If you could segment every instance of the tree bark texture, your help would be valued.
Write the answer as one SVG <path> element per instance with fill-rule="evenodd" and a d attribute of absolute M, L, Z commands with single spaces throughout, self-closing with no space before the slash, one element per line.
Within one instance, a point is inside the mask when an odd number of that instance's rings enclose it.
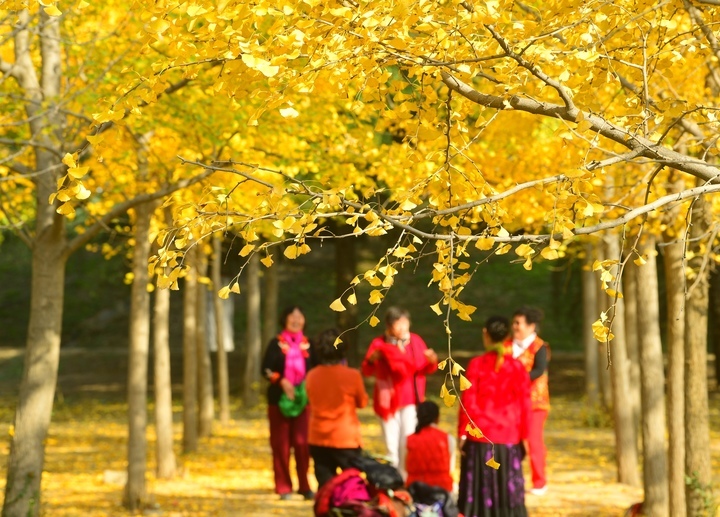
<path fill-rule="evenodd" d="M 644 488 L 645 492 L 644 513 L 654 517 L 667 517 L 669 513 L 667 455 L 665 440 L 666 424 L 666 410 L 664 394 L 665 379 L 659 321 L 659 302 L 655 242 L 654 237 L 646 236 L 639 246 L 640 253 L 647 257 L 647 263 L 639 268 L 637 274 L 637 307 L 640 342 L 641 386 L 643 416 L 642 420 Z"/>
<path fill-rule="evenodd" d="M 682 517 L 686 516 L 685 477 L 685 425 L 684 402 L 684 349 L 685 301 L 684 296 L 685 276 L 683 260 L 684 250 L 684 242 L 675 242 L 663 247 L 667 308 L 667 347 L 668 363 L 667 400 L 669 447 L 668 462 L 670 515 L 674 517 Z"/>
<path fill-rule="evenodd" d="M 720 267 L 715 267 L 712 271 L 710 277 L 710 308 L 712 312 L 710 316 L 710 321 L 715 323 L 720 321 Z M 720 389 L 720 328 L 714 324 L 711 335 L 712 337 L 712 350 L 714 351 L 715 379 L 715 387 Z"/>
<path fill-rule="evenodd" d="M 157 478 L 171 479 L 175 474 L 176 468 L 176 459 L 173 447 L 173 418 L 171 372 L 169 337 L 170 289 L 155 289 L 153 332 L 154 356 L 154 378 L 157 472 Z"/>
<path fill-rule="evenodd" d="M 687 262 L 696 275 L 688 282 L 690 286 L 686 299 L 685 322 L 685 380 L 686 474 L 688 478 L 686 497 L 687 501 L 687 514 L 692 517 L 699 516 L 712 516 L 713 506 L 712 482 L 707 375 L 707 319 L 709 298 L 708 269 L 703 267 L 704 254 L 710 252 L 701 246 L 707 242 L 703 238 L 709 227 L 710 208 L 702 197 L 695 201 L 692 211 L 689 249 L 695 252 L 695 256 Z"/>
<path fill-rule="evenodd" d="M 595 254 L 595 247 L 591 244 L 586 244 L 586 258 L 582 273 L 583 311 L 583 338 L 585 365 L 585 384 L 588 403 L 593 409 L 599 405 L 599 386 L 598 343 L 593 334 L 592 325 L 599 317 L 597 279 L 596 275 L 592 270 L 592 265 Z"/>
<path fill-rule="evenodd" d="M 131 291 L 130 324 L 130 341 L 128 365 L 128 464 L 127 469 L 128 475 L 123 498 L 123 505 L 131 511 L 141 509 L 146 500 L 147 438 L 147 407 L 148 361 L 150 338 L 150 297 L 147 289 L 149 277 L 147 264 L 150 252 L 149 230 L 153 208 L 149 203 L 135 207 L 135 244 L 133 252 L 133 281 Z"/>
<path fill-rule="evenodd" d="M 259 255 L 253 254 L 249 259 L 246 272 L 247 286 L 247 301 L 246 360 L 243 393 L 243 402 L 248 407 L 252 407 L 257 404 L 260 363 L 260 356 L 262 348 L 260 327 L 261 307 L 260 268 Z"/>
<path fill-rule="evenodd" d="M 598 374 L 600 382 L 600 391 L 602 404 L 606 409 L 611 410 L 613 401 L 612 386 L 612 381 L 609 367 L 608 366 L 608 349 L 606 343 L 602 342 L 598 342 Z M 602 312 L 607 312 L 611 302 L 609 297 L 599 282 L 596 286 L 598 309 Z M 619 257 L 611 257 L 607 255 L 607 251 L 602 243 L 599 250 L 600 260 L 611 259 L 616 259 Z"/>
<path fill-rule="evenodd" d="M 189 269 L 185 277 L 183 296 L 183 425 L 183 451 L 187 453 L 196 451 L 198 438 L 198 406 L 197 401 L 198 393 L 197 380 L 198 376 L 197 369 L 197 275 L 195 255 L 197 248 L 191 247 L 185 257 Z"/>
<path fill-rule="evenodd" d="M 225 349 L 224 314 L 223 300 L 217 295 L 217 291 L 222 287 L 222 277 L 221 273 L 222 263 L 222 238 L 218 235 L 213 236 L 213 252 L 212 275 L 213 294 L 212 298 L 214 310 L 217 346 L 217 366 L 219 409 L 219 417 L 221 425 L 227 425 L 230 420 L 228 367 L 227 362 L 227 353 Z"/>
<path fill-rule="evenodd" d="M 623 272 L 625 315 L 625 329 L 629 369 L 629 402 L 632 408 L 633 419 L 636 437 L 640 437 L 641 401 L 640 362 L 639 357 L 637 314 L 637 266 L 631 261 L 626 264 Z"/>
<path fill-rule="evenodd" d="M 616 450 L 616 460 L 618 472 L 618 481 L 632 486 L 641 486 L 638 468 L 637 439 L 632 412 L 632 406 L 628 403 L 629 383 L 629 365 L 626 346 L 625 317 L 624 304 L 622 297 L 615 300 L 610 299 L 611 303 L 615 303 L 614 312 L 611 310 L 611 317 L 614 317 L 612 325 L 613 340 L 609 342 L 612 364 L 610 370 L 612 384 L 613 402 L 613 414 L 615 426 Z M 612 257 L 620 256 L 620 247 L 618 236 L 612 232 L 603 237 L 607 256 Z M 610 285 L 618 292 L 623 292 L 621 278 L 617 277 L 619 266 L 615 266 L 616 280 Z"/>
<path fill-rule="evenodd" d="M 199 421 L 198 432 L 199 438 L 211 436 L 212 432 L 212 424 L 215 417 L 212 371 L 209 348 L 207 341 L 207 324 L 208 312 L 207 307 L 208 289 L 207 274 L 208 264 L 207 257 L 199 248 L 196 259 L 199 278 L 204 280 L 197 283 L 197 332 L 198 388 Z"/>
<path fill-rule="evenodd" d="M 58 155 L 51 151 L 60 145 L 52 131 L 64 126 L 62 111 L 52 107 L 59 94 L 62 75 L 59 19 L 40 11 L 41 29 L 38 35 L 29 34 L 30 14 L 26 9 L 18 13 L 14 45 L 16 66 L 19 71 L 18 83 L 26 98 L 26 111 L 30 133 L 41 145 L 34 148 L 35 170 L 48 172 L 32 177 L 36 190 L 36 234 L 33 240 L 30 314 L 24 363 L 7 465 L 7 475 L 2 513 L 2 517 L 34 517 L 40 514 L 41 500 L 41 480 L 44 462 L 44 444 L 50 423 L 58 371 L 64 295 L 65 268 L 67 257 L 64 218 L 56 212 L 59 202 L 48 203 L 49 196 L 56 191 L 56 182 L 62 169 Z M 39 79 L 31 53 L 32 38 L 37 36 L 41 42 L 41 75 Z"/>
<path fill-rule="evenodd" d="M 62 253 L 64 236 L 63 222 L 58 219 L 57 223 L 39 229 L 32 255 L 31 306 L 23 373 L 14 421 L 14 432 L 10 442 L 10 453 L 7 462 L 7 477 L 2 517 L 22 517 L 39 515 L 41 495 L 40 485 L 44 462 L 44 444 L 50 423 L 58 371 L 63 308 L 65 269 L 65 260 Z M 38 209 L 47 205 L 46 197 L 42 202 L 38 200 Z"/>

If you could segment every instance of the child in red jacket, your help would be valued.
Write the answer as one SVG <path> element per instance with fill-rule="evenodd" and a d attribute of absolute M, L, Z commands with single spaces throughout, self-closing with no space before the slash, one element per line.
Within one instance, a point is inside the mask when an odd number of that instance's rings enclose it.
<path fill-rule="evenodd" d="M 455 438 L 437 427 L 439 419 L 439 406 L 431 401 L 425 401 L 417 406 L 418 421 L 416 432 L 407 438 L 407 454 L 406 458 L 407 480 L 408 486 L 415 481 L 420 481 L 432 486 L 438 486 L 450 492 L 454 491 L 451 473 L 454 469 L 456 445 Z"/>

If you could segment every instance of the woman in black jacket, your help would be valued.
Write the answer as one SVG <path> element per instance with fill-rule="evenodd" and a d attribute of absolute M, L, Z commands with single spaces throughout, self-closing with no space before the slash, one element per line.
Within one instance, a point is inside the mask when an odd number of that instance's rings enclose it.
<path fill-rule="evenodd" d="M 270 431 L 270 442 L 272 450 L 275 490 L 283 500 L 290 499 L 293 490 L 289 467 L 290 449 L 294 449 L 299 486 L 299 493 L 307 499 L 312 499 L 314 495 L 309 485 L 308 476 L 310 455 L 308 441 L 308 411 L 306 405 L 307 400 L 304 388 L 305 377 L 312 365 L 310 342 L 304 334 L 305 318 L 301 308 L 297 306 L 290 306 L 283 311 L 280 318 L 280 323 L 283 329 L 268 345 L 262 364 L 262 374 L 270 383 L 267 390 Z"/>

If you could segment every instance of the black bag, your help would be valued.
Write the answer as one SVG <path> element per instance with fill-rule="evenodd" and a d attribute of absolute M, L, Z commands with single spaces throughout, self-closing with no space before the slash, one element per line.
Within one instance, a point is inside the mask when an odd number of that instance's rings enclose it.
<path fill-rule="evenodd" d="M 365 473 L 369 484 L 380 490 L 395 490 L 404 486 L 403 478 L 397 469 L 393 466 L 387 463 L 383 463 L 371 457 L 363 455 L 360 455 L 352 459 L 351 465 Z"/>
<path fill-rule="evenodd" d="M 459 517 L 459 509 L 451 494 L 446 490 L 440 487 L 429 485 L 420 481 L 415 481 L 407 488 L 414 502 L 428 505 L 432 505 L 436 503 L 441 503 L 442 513 L 444 517 Z"/>

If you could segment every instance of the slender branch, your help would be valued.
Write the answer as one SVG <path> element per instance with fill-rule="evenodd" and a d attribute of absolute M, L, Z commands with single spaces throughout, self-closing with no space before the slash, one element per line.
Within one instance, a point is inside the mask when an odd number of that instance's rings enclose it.
<path fill-rule="evenodd" d="M 506 40 L 490 25 L 486 25 L 487 29 L 509 57 L 516 61 L 520 66 L 526 69 L 533 75 L 557 91 L 564 104 L 569 116 L 576 116 L 579 111 L 575 106 L 568 90 L 558 81 L 550 77 L 539 68 L 526 60 L 519 54 L 515 53 L 510 47 Z"/>
<path fill-rule="evenodd" d="M 441 210 L 435 210 L 419 214 L 413 216 L 413 220 L 417 220 L 429 217 L 442 216 L 451 214 L 469 209 L 486 204 L 499 201 L 526 189 L 541 185 L 543 186 L 552 183 L 558 182 L 566 179 L 566 176 L 561 174 L 552 177 L 535 180 L 519 184 L 514 187 L 503 192 L 492 196 L 477 200 L 461 205 Z"/>
<path fill-rule="evenodd" d="M 83 233 L 77 236 L 69 242 L 65 249 L 64 254 L 66 258 L 86 244 L 102 230 L 106 227 L 109 222 L 123 214 L 133 207 L 165 197 L 174 192 L 188 187 L 197 183 L 207 178 L 215 172 L 213 169 L 205 168 L 204 172 L 190 178 L 185 179 L 164 187 L 156 192 L 140 194 L 124 202 L 117 204 L 101 218 Z"/>
<path fill-rule="evenodd" d="M 595 114 L 574 110 L 570 110 L 565 106 L 555 104 L 517 96 L 503 97 L 485 94 L 476 90 L 447 72 L 443 71 L 441 75 L 445 84 L 471 101 L 481 105 L 497 109 L 513 109 L 537 115 L 577 122 L 582 114 L 582 119 L 591 123 L 591 130 L 633 151 L 637 151 L 639 156 L 649 158 L 699 178 L 704 181 L 718 181 L 718 168 L 709 164 L 664 147 L 643 137 L 637 136 Z"/>

